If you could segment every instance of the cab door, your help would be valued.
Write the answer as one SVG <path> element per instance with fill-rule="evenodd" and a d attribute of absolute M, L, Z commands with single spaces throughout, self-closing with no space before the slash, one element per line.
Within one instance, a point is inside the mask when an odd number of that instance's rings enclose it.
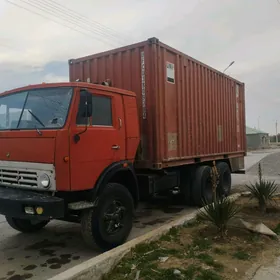
<path fill-rule="evenodd" d="M 98 178 L 107 167 L 114 163 L 126 159 L 124 115 L 124 109 L 121 95 L 106 91 L 89 89 L 78 92 L 78 101 L 79 107 L 76 118 L 76 125 L 72 126 L 70 137 L 70 158 L 71 190 L 84 190 L 93 188 Z"/>

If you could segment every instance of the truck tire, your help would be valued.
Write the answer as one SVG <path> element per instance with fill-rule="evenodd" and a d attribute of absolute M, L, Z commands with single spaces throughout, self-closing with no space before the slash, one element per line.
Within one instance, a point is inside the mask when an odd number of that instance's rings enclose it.
<path fill-rule="evenodd" d="M 182 201 L 182 203 L 189 206 L 193 206 L 194 205 L 192 197 L 192 176 L 190 173 L 185 173 L 187 174 L 181 174 L 180 179 L 180 191 L 181 197 L 180 201 Z"/>
<path fill-rule="evenodd" d="M 31 233 L 36 232 L 40 230 L 46 226 L 49 222 L 49 220 L 45 221 L 36 221 L 24 219 L 20 219 L 6 216 L 7 217 L 5 217 L 8 224 L 14 229 L 23 233 Z"/>
<path fill-rule="evenodd" d="M 98 198 L 98 202 L 96 207 L 83 211 L 81 217 L 81 225 L 82 235 L 85 242 L 90 248 L 104 251 L 109 250 L 122 244 L 125 242 L 132 228 L 134 213 L 134 202 L 131 194 L 123 185 L 115 183 L 109 183 Z"/>
<path fill-rule="evenodd" d="M 209 166 L 199 166 L 196 170 L 195 172 L 193 185 L 192 190 L 192 199 L 196 206 L 202 206 L 206 204 L 204 203 L 211 203 L 213 200 L 213 194 L 211 180 L 211 167 Z"/>
<path fill-rule="evenodd" d="M 217 189 L 219 197 L 228 197 L 226 196 L 230 195 L 231 189 L 231 171 L 229 165 L 225 162 L 220 162 L 218 163 L 217 164 L 217 168 L 219 175 L 219 182 L 218 189 Z"/>

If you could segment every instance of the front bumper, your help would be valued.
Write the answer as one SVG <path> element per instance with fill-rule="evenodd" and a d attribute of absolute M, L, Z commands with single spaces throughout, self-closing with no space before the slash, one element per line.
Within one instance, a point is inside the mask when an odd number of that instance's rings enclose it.
<path fill-rule="evenodd" d="M 16 218 L 44 220 L 52 218 L 64 218 L 65 210 L 64 199 L 52 196 L 41 193 L 26 190 L 9 188 L 0 186 L 0 214 Z M 33 207 L 43 207 L 43 212 L 41 215 L 35 214 L 26 214 L 24 209 L 26 206 Z"/>

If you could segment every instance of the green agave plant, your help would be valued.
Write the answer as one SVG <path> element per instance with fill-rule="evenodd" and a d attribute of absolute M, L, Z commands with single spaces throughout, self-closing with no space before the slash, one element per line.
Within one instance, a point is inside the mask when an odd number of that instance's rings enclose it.
<path fill-rule="evenodd" d="M 274 197 L 275 196 L 278 189 L 278 185 L 274 182 L 276 181 L 271 181 L 263 179 L 262 172 L 261 164 L 259 162 L 258 171 L 258 178 L 259 180 L 255 183 L 247 185 L 246 186 L 246 187 L 251 194 L 250 199 L 255 199 L 258 201 L 260 212 L 265 213 L 267 208 L 267 204 L 272 202 Z"/>
<path fill-rule="evenodd" d="M 222 238 L 226 235 L 227 230 L 228 222 L 240 212 L 241 208 L 237 205 L 236 205 L 234 201 L 229 198 L 223 198 L 215 200 L 213 203 L 207 205 L 201 210 L 199 212 L 197 217 L 199 221 L 204 221 L 212 223 L 218 230 Z"/>

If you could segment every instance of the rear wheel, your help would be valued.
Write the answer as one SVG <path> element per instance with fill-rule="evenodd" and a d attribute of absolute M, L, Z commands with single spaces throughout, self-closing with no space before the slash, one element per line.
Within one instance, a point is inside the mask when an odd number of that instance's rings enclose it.
<path fill-rule="evenodd" d="M 94 249 L 108 250 L 123 244 L 126 240 L 132 228 L 134 212 L 134 203 L 131 195 L 127 188 L 122 185 L 114 183 L 109 183 L 99 197 L 97 206 L 91 209 L 85 210 L 82 214 L 81 221 L 82 235 L 87 245 Z"/>
<path fill-rule="evenodd" d="M 37 221 L 22 219 L 15 218 L 6 216 L 6 220 L 11 227 L 16 230 L 25 233 L 29 233 L 36 232 L 40 230 L 46 226 L 49 222 L 49 220 L 45 221 Z"/>
<path fill-rule="evenodd" d="M 226 197 L 230 195 L 231 189 L 231 171 L 229 165 L 225 162 L 220 162 L 218 163 L 217 164 L 217 168 L 219 175 L 219 184 L 217 190 L 219 197 Z"/>
<path fill-rule="evenodd" d="M 181 198 L 180 200 L 186 205 L 192 206 L 194 204 L 192 198 L 192 186 L 193 180 L 191 171 L 185 170 L 185 173 L 182 169 L 180 179 L 180 190 Z"/>
<path fill-rule="evenodd" d="M 195 172 L 193 185 L 192 190 L 192 198 L 194 203 L 198 206 L 202 206 L 206 203 L 211 203 L 213 200 L 213 193 L 211 179 L 211 167 L 209 166 L 199 166 L 196 170 Z"/>

